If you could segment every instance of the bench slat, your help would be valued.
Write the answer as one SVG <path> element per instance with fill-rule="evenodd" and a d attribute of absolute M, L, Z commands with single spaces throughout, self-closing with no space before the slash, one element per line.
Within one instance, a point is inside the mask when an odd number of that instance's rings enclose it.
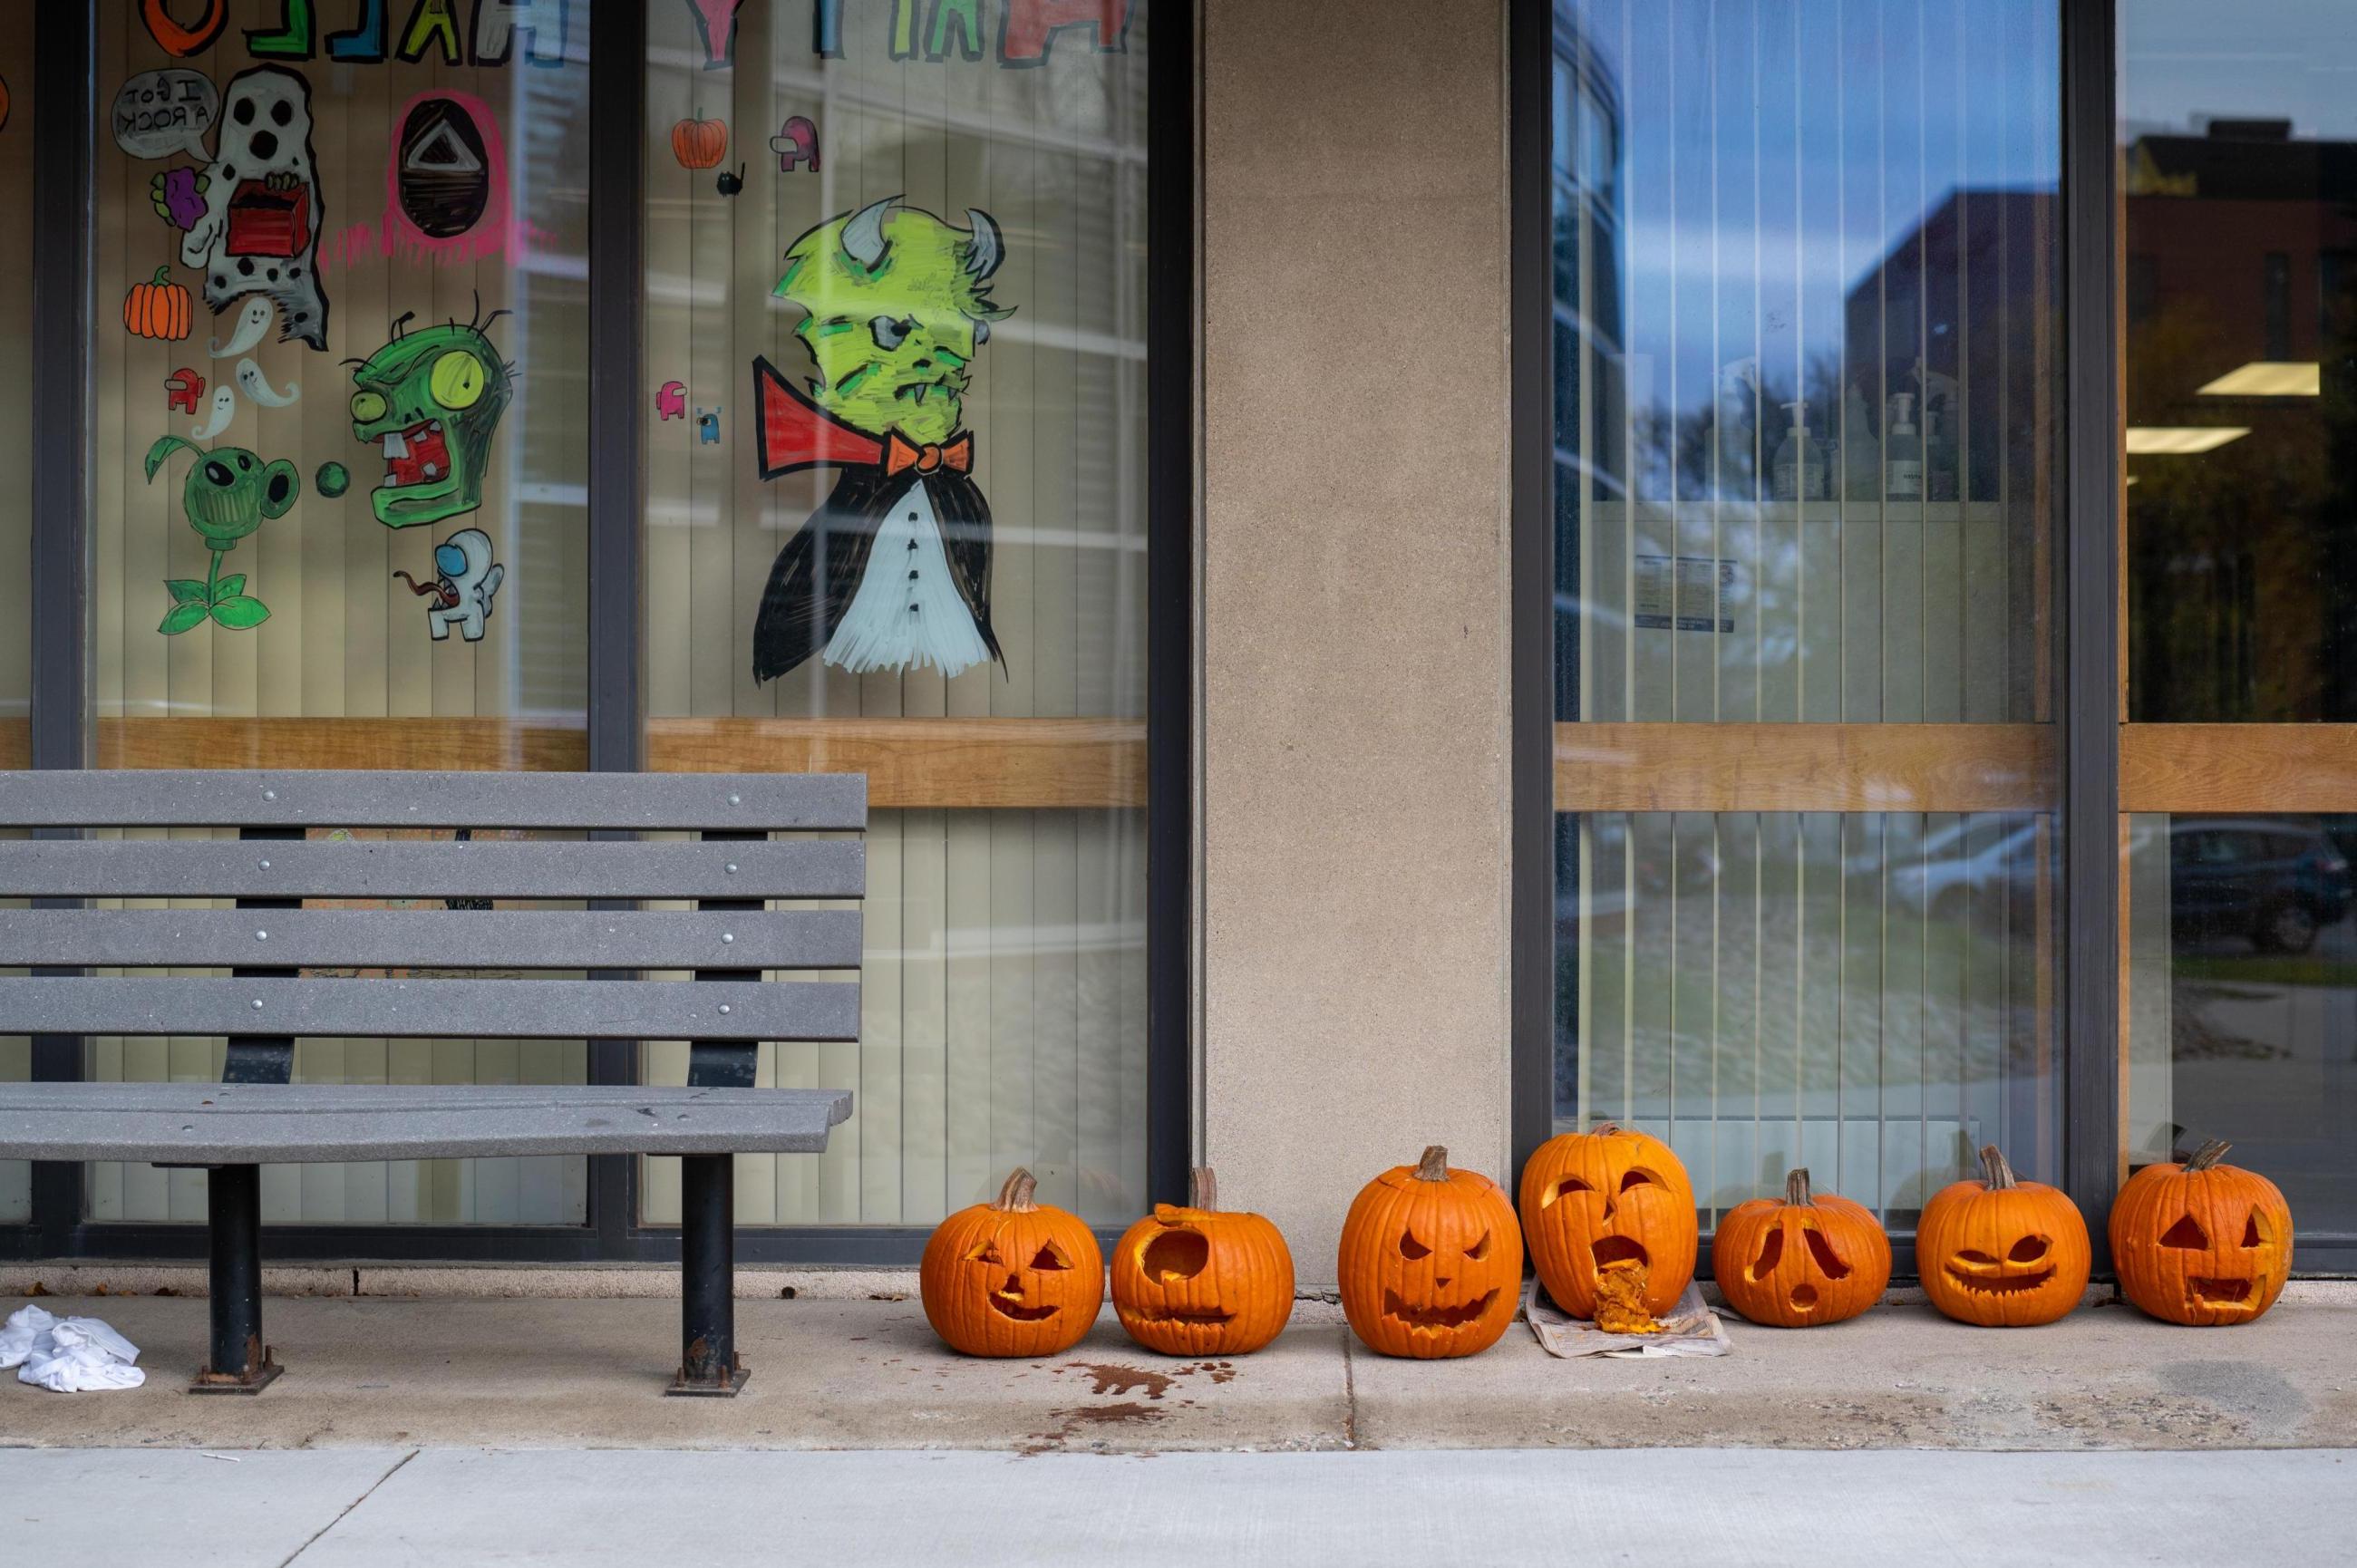
<path fill-rule="evenodd" d="M 264 964 L 319 968 L 425 968 L 546 970 L 748 968 L 756 970 L 856 969 L 861 961 L 861 917 L 856 910 L 778 910 L 724 915 L 679 911 L 586 912 L 540 910 L 441 911 L 424 910 L 0 910 L 0 967 L 223 967 Z"/>
<path fill-rule="evenodd" d="M 865 775 L 274 771 L 276 770 L 0 771 L 0 827 L 249 827 L 449 828 L 655 831 L 665 830 L 856 831 L 866 823 Z"/>
<path fill-rule="evenodd" d="M 595 842 L 307 841 L 281 843 L 46 840 L 0 842 L 0 897 L 280 897 L 369 899 L 458 897 L 576 899 L 798 898 L 859 898 L 864 891 L 864 843 L 850 840 L 760 842 L 738 843 Z"/>
<path fill-rule="evenodd" d="M 859 1022 L 858 984 L 812 981 L 728 983 L 463 979 L 426 979 L 0 978 L 0 1034 L 248 1036 L 433 1038 L 856 1040 Z"/>
<path fill-rule="evenodd" d="M 817 1152 L 824 1148 L 830 1128 L 849 1117 L 853 1096 L 844 1090 L 748 1089 L 721 1090 L 619 1086 L 421 1086 L 0 1083 L 0 1158 L 53 1160 L 126 1159 L 180 1165 L 296 1163 L 579 1153 L 693 1154 Z"/>

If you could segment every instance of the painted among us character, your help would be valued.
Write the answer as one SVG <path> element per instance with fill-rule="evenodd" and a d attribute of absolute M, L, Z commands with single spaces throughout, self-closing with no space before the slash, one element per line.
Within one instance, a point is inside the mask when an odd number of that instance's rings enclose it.
<path fill-rule="evenodd" d="M 814 366 L 804 392 L 764 356 L 752 364 L 760 477 L 822 466 L 841 470 L 831 494 L 776 557 L 754 627 L 753 674 L 766 682 L 815 657 L 853 673 L 932 666 L 950 676 L 1002 655 L 990 618 L 991 514 L 974 477 L 975 436 L 963 426 L 962 397 L 992 324 L 1012 313 L 988 298 L 987 286 L 1005 254 L 998 227 L 987 214 L 969 208 L 963 230 L 892 197 L 815 227 L 793 242 L 777 292 L 806 313 L 796 329 Z"/>
<path fill-rule="evenodd" d="M 488 534 L 478 529 L 464 529 L 436 548 L 436 579 L 421 585 L 404 570 L 392 574 L 407 584 L 414 595 L 434 600 L 427 608 L 432 640 L 446 640 L 455 625 L 468 643 L 481 641 L 493 609 L 494 596 L 505 580 L 506 568 L 492 559 L 493 544 Z"/>

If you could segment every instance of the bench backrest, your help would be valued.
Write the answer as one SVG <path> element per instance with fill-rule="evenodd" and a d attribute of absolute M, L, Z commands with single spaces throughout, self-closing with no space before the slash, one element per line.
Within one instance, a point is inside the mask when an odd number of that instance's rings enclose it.
<path fill-rule="evenodd" d="M 692 1084 L 750 1084 L 755 1041 L 856 1039 L 857 983 L 813 980 L 761 984 L 761 972 L 856 969 L 861 929 L 856 909 L 769 910 L 767 899 L 856 900 L 864 896 L 864 845 L 856 838 L 770 839 L 770 832 L 857 834 L 866 825 L 863 776 L 123 770 L 0 772 L 0 829 L 33 830 L 32 838 L 0 842 L 0 898 L 31 898 L 34 908 L 0 911 L 0 965 L 30 967 L 31 978 L 0 978 L 0 1034 L 229 1036 L 228 1081 L 286 1081 L 296 1036 L 689 1039 Z M 495 972 L 573 969 L 626 974 L 649 969 L 693 971 L 696 984 L 626 978 L 520 979 Z M 234 829 L 239 837 L 188 841 L 90 839 L 88 829 Z M 229 968 L 225 979 L 74 977 L 83 968 Z M 234 899 L 228 909 L 91 909 L 90 899 Z M 450 838 L 319 838 L 329 830 L 459 830 Z M 427 908 L 312 908 L 304 900 L 432 900 Z M 433 978 L 324 978 L 307 970 L 432 970 Z M 493 900 L 591 901 L 589 910 L 493 908 Z M 585 838 L 483 839 L 473 834 L 514 830 L 596 835 Z M 638 900 L 694 901 L 694 910 L 640 910 Z M 692 842 L 630 842 L 652 832 L 694 833 Z"/>

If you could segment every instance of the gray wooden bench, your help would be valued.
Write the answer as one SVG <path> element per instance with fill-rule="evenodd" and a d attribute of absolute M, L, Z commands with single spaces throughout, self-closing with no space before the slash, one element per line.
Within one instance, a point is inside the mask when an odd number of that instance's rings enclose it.
<path fill-rule="evenodd" d="M 678 1155 L 683 1157 L 683 1353 L 672 1393 L 731 1394 L 745 1381 L 733 1324 L 733 1155 L 819 1151 L 851 1110 L 850 1092 L 753 1088 L 759 1040 L 855 1041 L 860 1001 L 856 980 L 762 981 L 762 971 L 857 970 L 862 942 L 856 909 L 770 910 L 765 900 L 856 900 L 864 895 L 864 843 L 856 838 L 770 839 L 771 832 L 859 833 L 866 827 L 863 776 L 57 771 L 0 773 L 0 826 L 33 835 L 0 843 L 0 897 L 34 900 L 29 910 L 0 910 L 0 964 L 33 972 L 0 981 L 0 1034 L 228 1036 L 221 1083 L 0 1083 L 0 1159 L 140 1161 L 208 1170 L 211 1344 L 190 1391 L 256 1393 L 281 1370 L 261 1334 L 260 1165 L 550 1154 Z M 687 1087 L 293 1084 L 296 1038 L 314 1036 L 690 1041 Z M 472 975 L 407 978 L 321 977 L 306 970 L 694 972 L 691 982 Z M 233 829 L 238 836 L 163 842 L 88 837 L 90 829 Z M 234 908 L 93 910 L 85 899 L 234 899 Z M 467 830 L 455 839 L 315 838 L 314 830 Z M 219 968 L 222 978 L 89 975 L 90 969 Z M 424 908 L 305 908 L 305 900 L 430 900 Z M 491 908 L 490 900 L 594 901 L 588 910 Z M 597 838 L 469 838 L 500 829 L 598 834 Z M 641 832 L 691 832 L 699 842 L 635 842 Z M 693 910 L 639 910 L 639 900 L 694 901 Z"/>

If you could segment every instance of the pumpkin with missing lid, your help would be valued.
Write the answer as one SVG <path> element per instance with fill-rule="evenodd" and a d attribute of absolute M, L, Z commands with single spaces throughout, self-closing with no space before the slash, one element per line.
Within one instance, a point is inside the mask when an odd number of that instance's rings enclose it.
<path fill-rule="evenodd" d="M 1917 1254 L 1921 1283 L 1932 1305 L 1953 1319 L 1980 1326 L 2021 1326 L 2053 1323 L 2078 1306 L 2091 1273 L 2091 1240 L 2083 1218 L 2070 1196 L 2052 1187 L 2018 1179 L 1996 1144 L 1980 1149 L 1985 1179 L 1958 1181 L 1935 1193 L 1925 1204 L 1918 1224 Z"/>
<path fill-rule="evenodd" d="M 971 1356 L 1030 1357 L 1060 1353 L 1081 1340 L 1093 1324 L 1103 1297 L 1104 1266 L 1094 1235 L 1076 1215 L 1035 1202 L 1035 1178 L 1020 1167 L 1010 1174 L 995 1201 L 973 1206 L 946 1218 L 930 1238 L 920 1261 L 920 1296 L 927 1317 L 945 1343 Z"/>
<path fill-rule="evenodd" d="M 1858 1315 L 1880 1299 L 1893 1266 L 1890 1247 L 1884 1230 L 1867 1208 L 1835 1194 L 1813 1194 L 1806 1168 L 1789 1172 L 1783 1202 L 1757 1197 L 1736 1207 L 1721 1219 L 1713 1243 L 1714 1277 L 1728 1305 L 1749 1322 L 1777 1326 L 1802 1327 L 1841 1321 Z"/>
<path fill-rule="evenodd" d="M 1149 1349 L 1174 1356 L 1229 1356 L 1256 1351 L 1275 1338 L 1289 1319 L 1295 1298 L 1295 1274 L 1289 1250 L 1275 1224 L 1259 1214 L 1219 1210 L 1214 1173 L 1200 1167 L 1193 1172 L 1188 1206 L 1157 1205 L 1151 1215 L 1135 1223 L 1116 1245 L 1112 1258 L 1111 1292 L 1119 1318 L 1131 1337 Z"/>
<path fill-rule="evenodd" d="M 1363 1342 L 1379 1353 L 1420 1359 L 1473 1355 L 1491 1347 L 1503 1334 L 1518 1310 L 1523 1251 L 1513 1209 L 1495 1182 L 1479 1173 L 1448 1167 L 1446 1147 L 1433 1144 L 1415 1165 L 1394 1167 L 1367 1185 L 1355 1198 L 1343 1225 L 1338 1263 L 1340 1295 L 1351 1326 Z"/>
<path fill-rule="evenodd" d="M 2257 1173 L 2219 1163 L 2230 1145 L 2212 1139 L 2182 1164 L 2160 1164 L 2142 1168 L 2128 1179 L 2113 1206 L 2107 1232 L 2122 1294 L 2144 1312 L 2185 1326 L 2225 1326 L 2251 1321 L 2268 1310 L 2282 1292 L 2292 1262 L 2292 1219 L 2284 1194 L 2272 1181 Z"/>
<path fill-rule="evenodd" d="M 1599 1284 L 1614 1305 L 1638 1317 L 1663 1316 L 1673 1308 L 1694 1276 L 1698 1245 L 1697 1216 L 1691 1181 L 1682 1163 L 1664 1142 L 1606 1122 L 1587 1133 L 1563 1133 L 1543 1144 L 1524 1166 L 1520 1191 L 1520 1214 L 1536 1272 L 1554 1302 L 1576 1318 L 1595 1319 L 1599 1314 Z"/>

